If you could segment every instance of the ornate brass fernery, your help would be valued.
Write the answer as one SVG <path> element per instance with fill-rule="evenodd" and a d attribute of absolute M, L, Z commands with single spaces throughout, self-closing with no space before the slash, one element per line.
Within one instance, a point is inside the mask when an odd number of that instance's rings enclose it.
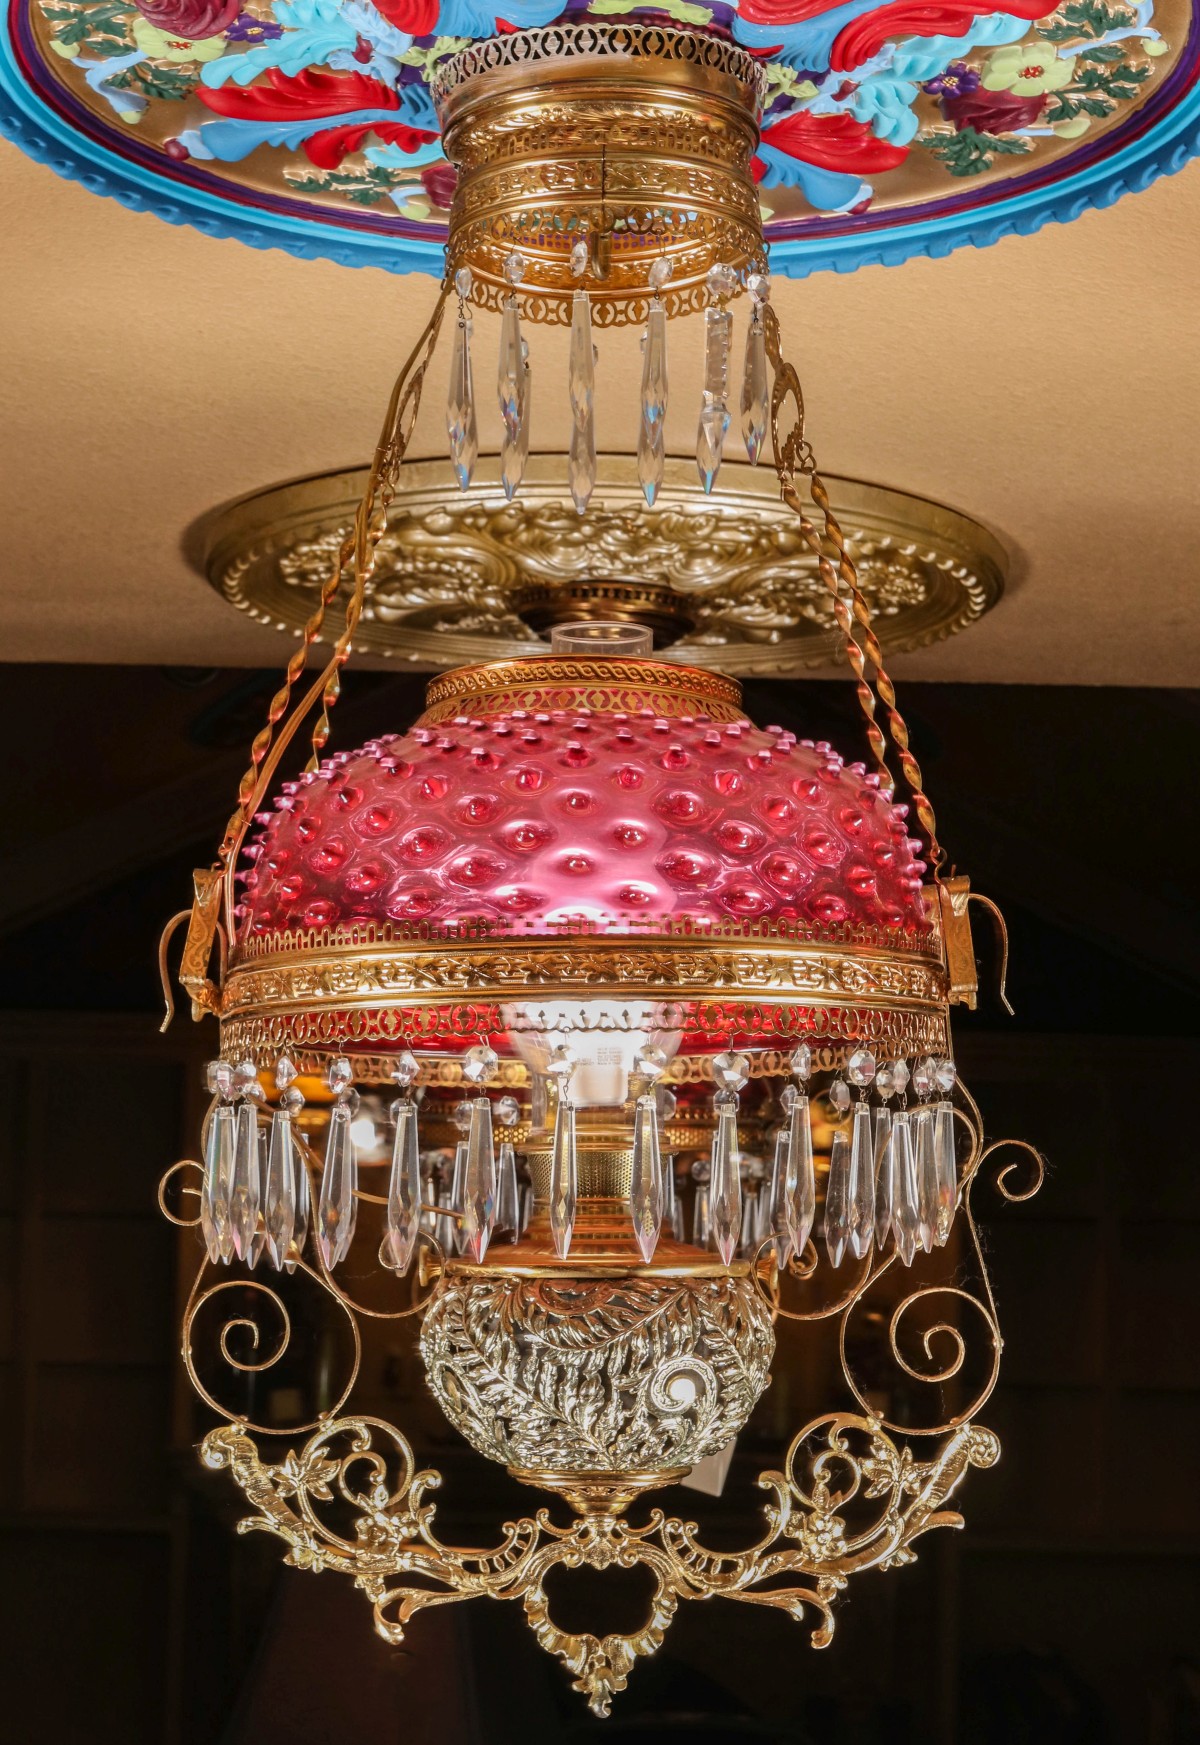
<path fill-rule="evenodd" d="M 215 865 L 198 873 L 178 972 L 195 1014 L 221 1020 L 200 1160 L 168 1171 L 161 1202 L 206 1248 L 184 1317 L 184 1362 L 203 1400 L 226 1421 L 203 1441 L 204 1462 L 229 1471 L 251 1506 L 241 1528 L 276 1533 L 296 1566 L 350 1573 L 392 1642 L 422 1607 L 475 1596 L 514 1600 L 601 1715 L 684 1600 L 721 1597 L 781 1608 L 830 1641 L 837 1595 L 855 1571 L 910 1561 L 920 1534 L 961 1520 L 947 1504 L 969 1467 L 994 1463 L 997 1440 L 974 1420 L 996 1382 L 1001 1341 L 970 1198 L 996 1151 L 954 1066 L 948 1009 L 976 998 L 967 879 L 947 874 L 935 820 L 853 559 L 807 445 L 799 379 L 784 358 L 747 191 L 759 92 L 753 64 L 731 48 L 715 58 L 681 33 L 623 28 L 585 55 L 569 30 L 515 35 L 466 53 L 440 77 L 447 141 L 464 167 L 446 287 L 396 386 L 353 528 L 343 537 L 252 754 Z M 569 491 L 583 522 L 596 475 L 591 308 L 647 323 L 637 481 L 652 513 L 664 478 L 665 319 L 708 300 L 696 472 L 714 507 L 729 414 L 730 303 L 744 287 L 751 301 L 740 412 L 751 459 L 770 446 L 784 526 L 798 534 L 826 593 L 862 707 L 868 762 L 747 719 L 735 679 L 653 654 L 649 630 L 584 611 L 537 651 L 436 676 L 415 727 L 322 758 L 444 311 L 457 298 L 447 426 L 458 484 L 470 486 L 478 444 L 469 300 L 501 304 L 501 490 L 517 495 L 528 450 L 529 382 L 521 319 L 572 321 Z M 399 1429 L 355 1407 L 363 1319 L 415 1319 L 428 1388 L 467 1444 L 560 1501 L 508 1524 L 490 1547 L 445 1544 L 411 1445 Z M 762 1479 L 765 1515 L 743 1551 L 710 1551 L 695 1526 L 646 1497 L 726 1455 L 768 1388 L 781 1324 L 832 1350 L 835 1393 Z M 545 1583 L 556 1567 L 647 1569 L 654 1594 L 642 1628 L 597 1637 L 555 1624 Z M 314 1292 L 346 1350 L 344 1378 L 323 1343 L 312 1414 L 255 1413 L 263 1378 L 297 1363 L 296 1315 L 312 1338 Z M 1041 1160 L 1029 1147 L 995 1179 L 1008 1200 L 1036 1191 Z M 305 688 L 307 659 L 340 592 L 345 612 L 329 663 Z M 312 716 L 312 757 L 302 777 L 280 783 L 283 757 Z M 233 1370 L 235 1400 L 212 1379 L 214 1361 Z"/>

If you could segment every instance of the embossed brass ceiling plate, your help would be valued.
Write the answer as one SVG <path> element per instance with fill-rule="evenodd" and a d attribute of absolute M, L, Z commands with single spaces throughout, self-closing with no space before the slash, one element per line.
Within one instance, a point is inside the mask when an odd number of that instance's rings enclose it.
<path fill-rule="evenodd" d="M 432 670 L 536 652 L 547 647 L 537 633 L 555 622 L 596 612 L 650 623 L 671 657 L 739 676 L 785 676 L 837 660 L 839 639 L 828 597 L 794 517 L 781 505 L 773 470 L 726 461 L 715 494 L 703 496 L 692 460 L 668 459 L 663 489 L 653 511 L 644 504 L 632 456 L 603 456 L 585 523 L 570 502 L 563 456 L 531 456 L 520 494 L 512 504 L 503 498 L 496 457 L 481 458 L 470 490 L 459 493 L 444 460 L 406 464 L 370 583 L 356 648 Z M 863 481 L 827 476 L 834 511 L 845 529 L 882 645 L 890 654 L 920 648 L 965 629 L 996 603 L 1003 591 L 1008 557 L 996 537 L 968 516 L 937 503 Z M 209 516 L 203 526 L 207 578 L 224 597 L 257 620 L 297 633 L 308 618 L 363 488 L 365 468 L 305 477 L 243 498 Z"/>

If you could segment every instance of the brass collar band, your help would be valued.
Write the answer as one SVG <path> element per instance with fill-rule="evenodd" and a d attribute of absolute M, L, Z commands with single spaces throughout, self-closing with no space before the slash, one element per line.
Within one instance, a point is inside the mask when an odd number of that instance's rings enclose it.
<path fill-rule="evenodd" d="M 706 305 L 705 275 L 713 264 L 726 263 L 739 271 L 766 268 L 759 201 L 749 168 L 758 140 L 765 75 L 752 57 L 732 44 L 682 30 L 629 25 L 573 24 L 505 35 L 472 45 L 446 64 L 432 84 L 447 157 L 459 171 L 447 250 L 447 270 L 472 269 L 475 301 L 495 309 L 509 292 L 503 269 L 507 254 L 518 249 L 526 262 L 520 293 L 522 311 L 531 321 L 569 322 L 573 291 L 581 286 L 591 293 L 596 324 L 614 325 L 646 318 L 649 265 L 664 256 L 673 272 L 662 296 L 669 314 L 690 313 Z M 590 271 L 578 281 L 571 272 L 571 248 L 581 237 L 590 243 Z"/>
<path fill-rule="evenodd" d="M 430 725 L 460 716 L 485 719 L 519 710 L 587 710 L 600 714 L 636 713 L 649 710 L 660 718 L 705 717 L 722 724 L 744 720 L 740 683 L 722 674 L 677 663 L 620 656 L 595 657 L 552 654 L 489 662 L 483 665 L 459 668 L 433 678 L 427 686 L 426 707 L 418 725 Z"/>

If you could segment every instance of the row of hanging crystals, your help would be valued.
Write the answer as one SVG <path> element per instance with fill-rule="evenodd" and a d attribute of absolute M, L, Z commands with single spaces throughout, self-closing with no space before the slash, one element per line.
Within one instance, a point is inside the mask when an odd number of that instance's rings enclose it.
<path fill-rule="evenodd" d="M 265 1249 L 273 1265 L 294 1269 L 307 1231 L 307 1176 L 297 1148 L 276 1138 L 277 1125 L 284 1122 L 289 1142 L 292 1110 L 304 1103 L 300 1092 L 286 1092 L 296 1072 L 289 1061 L 280 1061 L 276 1080 L 287 1100 L 272 1120 L 269 1145 L 258 1112 L 265 1098 L 254 1062 L 247 1060 L 235 1066 L 221 1059 L 209 1065 L 207 1077 L 216 1099 L 206 1123 L 204 1173 L 201 1194 L 201 1230 L 210 1260 L 228 1262 L 235 1256 L 253 1270 Z"/>
<path fill-rule="evenodd" d="M 920 1101 L 916 1110 L 908 1110 L 904 1098 L 911 1077 L 903 1059 L 878 1066 L 867 1049 L 851 1054 L 846 1074 L 860 1095 L 853 1109 L 850 1134 L 840 1127 L 833 1137 L 826 1191 L 825 1240 L 831 1265 L 838 1266 L 847 1250 L 856 1258 L 864 1258 L 873 1244 L 879 1252 L 890 1233 L 903 1265 L 911 1265 L 918 1247 L 927 1252 L 948 1239 L 957 1203 L 957 1169 L 953 1105 L 947 1096 L 955 1081 L 954 1063 L 930 1056 L 919 1062 L 911 1078 Z M 852 1092 L 843 1079 L 836 1079 L 827 1094 L 836 1114 L 843 1117 L 851 1108 Z M 872 1084 L 882 1100 L 872 1120 L 866 1094 Z M 892 1095 L 901 1100 L 894 1114 L 887 1105 Z M 935 1105 L 929 1101 L 936 1090 L 945 1093 Z"/>
<path fill-rule="evenodd" d="M 648 307 L 646 331 L 642 341 L 643 361 L 641 392 L 641 414 L 637 455 L 638 476 L 647 505 L 653 507 L 663 480 L 665 460 L 665 421 L 668 399 L 667 334 L 666 310 L 659 293 L 667 283 L 672 270 L 671 263 L 663 257 L 651 264 L 648 277 L 652 295 Z"/>
<path fill-rule="evenodd" d="M 478 454 L 477 418 L 474 398 L 470 343 L 473 329 L 467 306 L 474 279 L 469 268 L 463 266 L 455 272 L 454 287 L 458 297 L 458 310 L 451 358 L 447 407 L 447 425 L 452 463 L 460 487 L 464 490 L 470 485 Z"/>
<path fill-rule="evenodd" d="M 572 430 L 568 458 L 568 481 L 573 501 L 578 512 L 583 513 L 594 489 L 597 473 L 594 404 L 595 369 L 596 353 L 592 336 L 591 299 L 585 287 L 574 292 L 569 357 L 569 396 L 572 414 Z M 589 257 L 586 243 L 581 240 L 573 246 L 570 269 L 575 277 L 582 278 L 588 269 Z"/>
<path fill-rule="evenodd" d="M 709 269 L 706 280 L 710 303 L 705 312 L 705 351 L 702 405 L 699 420 L 696 451 L 698 472 L 706 495 L 712 491 L 722 462 L 724 443 L 730 420 L 728 405 L 728 376 L 732 315 L 726 304 L 737 289 L 737 274 L 727 263 L 718 263 Z"/>

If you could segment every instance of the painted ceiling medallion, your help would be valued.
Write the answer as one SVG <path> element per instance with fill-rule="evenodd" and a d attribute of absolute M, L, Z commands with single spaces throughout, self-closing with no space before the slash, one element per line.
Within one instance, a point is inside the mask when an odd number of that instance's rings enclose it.
<path fill-rule="evenodd" d="M 603 455 L 585 523 L 572 505 L 560 459 L 534 455 L 515 499 L 504 500 L 496 459 L 480 461 L 469 490 L 450 495 L 445 461 L 406 464 L 369 582 L 355 647 L 431 669 L 539 651 L 553 623 L 586 617 L 627 618 L 649 625 L 678 658 L 743 676 L 784 675 L 839 659 L 839 636 L 827 590 L 793 516 L 781 506 L 774 473 L 727 460 L 716 496 L 703 496 L 692 461 L 669 460 L 654 510 L 646 507 L 632 459 Z M 925 499 L 852 479 L 828 479 L 835 512 L 847 527 L 863 593 L 888 653 L 923 647 L 967 627 L 999 600 L 1007 557 L 991 533 L 965 515 Z M 311 616 L 366 482 L 366 469 L 310 477 L 253 494 L 210 516 L 205 527 L 208 578 L 226 599 L 258 620 L 299 633 Z"/>
<path fill-rule="evenodd" d="M 142 0 L 11 0 L 0 44 L 0 126 L 23 150 L 99 192 L 216 234 L 352 264 L 440 273 L 457 172 L 444 154 L 438 75 L 474 39 L 496 47 L 495 79 L 515 30 L 617 53 L 628 21 L 673 27 L 717 57 L 732 42 L 759 64 L 765 112 L 752 166 L 775 273 L 793 276 L 981 244 L 1104 204 L 1178 167 L 1197 150 L 1200 110 L 1196 13 L 1187 0 L 1068 0 L 1046 12 L 1048 0 L 1009 0 L 1004 10 L 979 11 L 979 1 L 742 0 L 738 7 L 673 0 L 643 7 L 626 0 L 509 0 L 504 14 L 458 0 Z"/>

